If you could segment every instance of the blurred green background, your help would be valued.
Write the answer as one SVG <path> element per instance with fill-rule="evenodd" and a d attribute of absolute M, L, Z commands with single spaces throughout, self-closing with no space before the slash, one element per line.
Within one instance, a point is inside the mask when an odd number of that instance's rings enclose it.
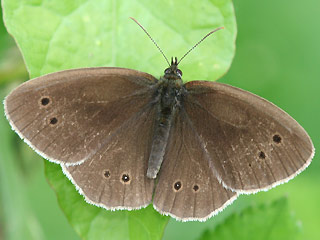
<path fill-rule="evenodd" d="M 320 149 L 320 94 L 320 46 L 319 16 L 320 2 L 316 0 L 302 1 L 294 0 L 287 0 L 279 1 L 275 0 L 265 1 L 248 0 L 234 2 L 238 28 L 238 33 L 236 45 L 236 55 L 230 70 L 220 81 L 251 91 L 271 101 L 286 111 L 292 116 L 304 127 L 311 137 L 316 149 Z M 20 239 L 20 235 L 27 239 L 79 239 L 59 208 L 55 195 L 44 178 L 43 161 L 36 154 L 13 133 L 3 115 L 3 105 L 0 109 L 0 231 L 0 239 Z M 271 201 L 282 196 L 287 196 L 290 211 L 299 222 L 302 230 L 301 239 L 320 239 L 319 221 L 320 211 L 320 167 L 319 158 L 317 154 L 309 168 L 292 181 L 269 191 L 247 196 L 242 196 L 233 204 L 220 214 L 204 223 L 183 223 L 170 220 L 164 235 L 164 239 L 197 239 L 205 229 L 213 227 L 221 223 L 231 214 L 235 212 L 241 212 L 245 207 Z M 12 88 L 28 78 L 22 58 L 12 39 L 7 33 L 5 28 L 1 22 L 0 31 L 0 98 L 2 99 Z"/>

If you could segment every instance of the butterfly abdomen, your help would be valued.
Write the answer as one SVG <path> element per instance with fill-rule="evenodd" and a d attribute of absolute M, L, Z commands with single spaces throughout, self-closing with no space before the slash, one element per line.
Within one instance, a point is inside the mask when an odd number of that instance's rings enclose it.
<path fill-rule="evenodd" d="M 177 108 L 180 104 L 181 98 L 182 84 L 176 84 L 175 82 L 165 78 L 161 78 L 160 81 L 158 91 L 157 115 L 154 130 L 151 150 L 148 163 L 147 176 L 150 178 L 156 178 L 162 163 L 166 148 L 170 130 L 172 123 L 176 113 Z"/>

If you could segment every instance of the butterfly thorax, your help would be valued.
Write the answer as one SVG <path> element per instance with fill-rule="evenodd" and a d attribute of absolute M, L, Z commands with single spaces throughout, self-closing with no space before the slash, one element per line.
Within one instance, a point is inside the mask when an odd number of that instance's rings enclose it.
<path fill-rule="evenodd" d="M 171 115 L 176 108 L 179 104 L 180 106 L 183 89 L 182 79 L 177 80 L 173 80 L 162 77 L 159 82 L 158 93 L 160 111 L 162 116 L 164 117 L 168 115 Z"/>
<path fill-rule="evenodd" d="M 177 68 L 177 64 L 172 62 L 171 66 L 165 70 L 165 75 L 159 79 L 156 95 L 157 101 L 157 110 L 153 136 L 152 145 L 148 163 L 147 177 L 152 178 L 156 178 L 162 163 L 166 148 L 170 130 L 173 120 L 176 114 L 177 110 L 181 105 L 184 90 L 184 86 L 181 78 L 182 72 Z"/>
<path fill-rule="evenodd" d="M 183 83 L 181 78 L 182 76 L 182 71 L 178 68 L 177 57 L 174 62 L 172 57 L 171 66 L 164 71 L 164 76 L 160 78 L 158 87 L 157 92 L 159 100 L 159 112 L 163 119 L 163 123 L 169 119 L 171 115 L 173 115 L 176 108 L 180 104 L 183 90 Z M 162 124 L 162 121 L 159 123 Z"/>

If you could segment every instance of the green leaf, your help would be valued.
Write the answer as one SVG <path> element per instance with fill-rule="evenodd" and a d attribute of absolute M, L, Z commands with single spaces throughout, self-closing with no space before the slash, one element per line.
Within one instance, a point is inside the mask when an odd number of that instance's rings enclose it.
<path fill-rule="evenodd" d="M 22 52 L 29 70 L 32 77 L 59 70 L 79 67 L 100 66 L 110 66 L 127 67 L 148 72 L 157 76 L 162 75 L 167 63 L 152 43 L 136 24 L 128 18 L 132 16 L 139 20 L 168 55 L 180 57 L 207 33 L 217 27 L 225 26 L 225 30 L 220 30 L 204 42 L 183 61 L 180 66 L 186 79 L 190 80 L 194 79 L 215 80 L 224 74 L 230 66 L 235 49 L 236 26 L 232 0 L 192 1 L 175 1 L 163 0 L 149 1 L 145 0 L 133 1 L 68 0 L 64 1 L 36 0 L 3 0 L 5 22 L 8 30 L 14 37 Z"/>
<path fill-rule="evenodd" d="M 0 88 L 8 81 L 14 79 L 27 79 L 26 69 L 24 64 L 21 58 L 21 55 L 16 46 L 13 40 L 7 32 L 3 23 L 2 18 L 2 10 L 0 6 L 0 18 L 1 16 L 0 23 Z"/>
<path fill-rule="evenodd" d="M 199 240 L 216 240 L 214 239 L 225 240 L 233 239 L 242 240 L 254 240 L 258 239 L 269 240 L 285 240 L 289 239 L 292 240 L 297 239 L 301 231 L 298 223 L 289 211 L 287 200 L 286 198 L 280 198 L 272 203 L 271 205 L 261 205 L 258 207 L 249 207 L 245 209 L 239 214 L 234 214 L 227 218 L 224 222 L 213 229 L 205 231 Z"/>
<path fill-rule="evenodd" d="M 153 74 L 160 77 L 166 67 L 166 62 L 149 39 L 129 17 L 134 17 L 140 21 L 162 48 L 165 53 L 169 53 L 168 57 L 175 56 L 180 57 L 207 33 L 217 27 L 223 26 L 226 28 L 216 33 L 191 52 L 189 56 L 183 60 L 180 66 L 184 74 L 184 80 L 215 80 L 226 73 L 231 63 L 235 49 L 236 26 L 232 0 L 192 1 L 148 1 L 144 0 L 134 1 L 67 0 L 63 1 L 37 0 L 3 0 L 4 19 L 9 33 L 14 37 L 22 53 L 31 77 L 36 77 L 51 72 L 72 68 L 102 66 L 112 66 L 132 68 Z M 160 239 L 162 235 L 169 218 L 160 215 L 151 206 L 138 211 L 108 211 L 88 204 L 77 192 L 72 184 L 63 174 L 59 166 L 45 161 L 47 179 L 56 192 L 59 203 L 66 216 L 78 234 L 84 239 Z"/>
<path fill-rule="evenodd" d="M 6 141 L 1 141 L 0 148 L 0 218 L 0 224 L 1 228 L 0 239 L 22 239 L 40 239 L 41 233 L 37 227 L 37 223 L 34 219 L 33 213 L 28 210 L 28 202 L 25 195 L 24 180 L 19 173 L 16 160 L 16 152 L 11 143 L 13 139 L 14 135 L 10 128 L 7 127 L 7 123 L 4 114 L 0 114 L 0 137 L 6 136 Z M 0 99 L 4 99 L 4 92 L 1 88 L 0 93 Z M 0 106 L 0 113 L 3 113 L 3 106 Z"/>

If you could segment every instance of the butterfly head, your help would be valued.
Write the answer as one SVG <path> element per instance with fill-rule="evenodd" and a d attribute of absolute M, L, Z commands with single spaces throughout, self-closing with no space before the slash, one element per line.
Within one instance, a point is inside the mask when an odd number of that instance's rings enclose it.
<path fill-rule="evenodd" d="M 165 74 L 164 77 L 168 79 L 176 80 L 181 79 L 182 75 L 182 71 L 178 68 L 178 64 L 177 57 L 173 58 L 172 56 L 171 60 L 171 64 L 169 68 L 165 69 L 164 74 Z"/>

